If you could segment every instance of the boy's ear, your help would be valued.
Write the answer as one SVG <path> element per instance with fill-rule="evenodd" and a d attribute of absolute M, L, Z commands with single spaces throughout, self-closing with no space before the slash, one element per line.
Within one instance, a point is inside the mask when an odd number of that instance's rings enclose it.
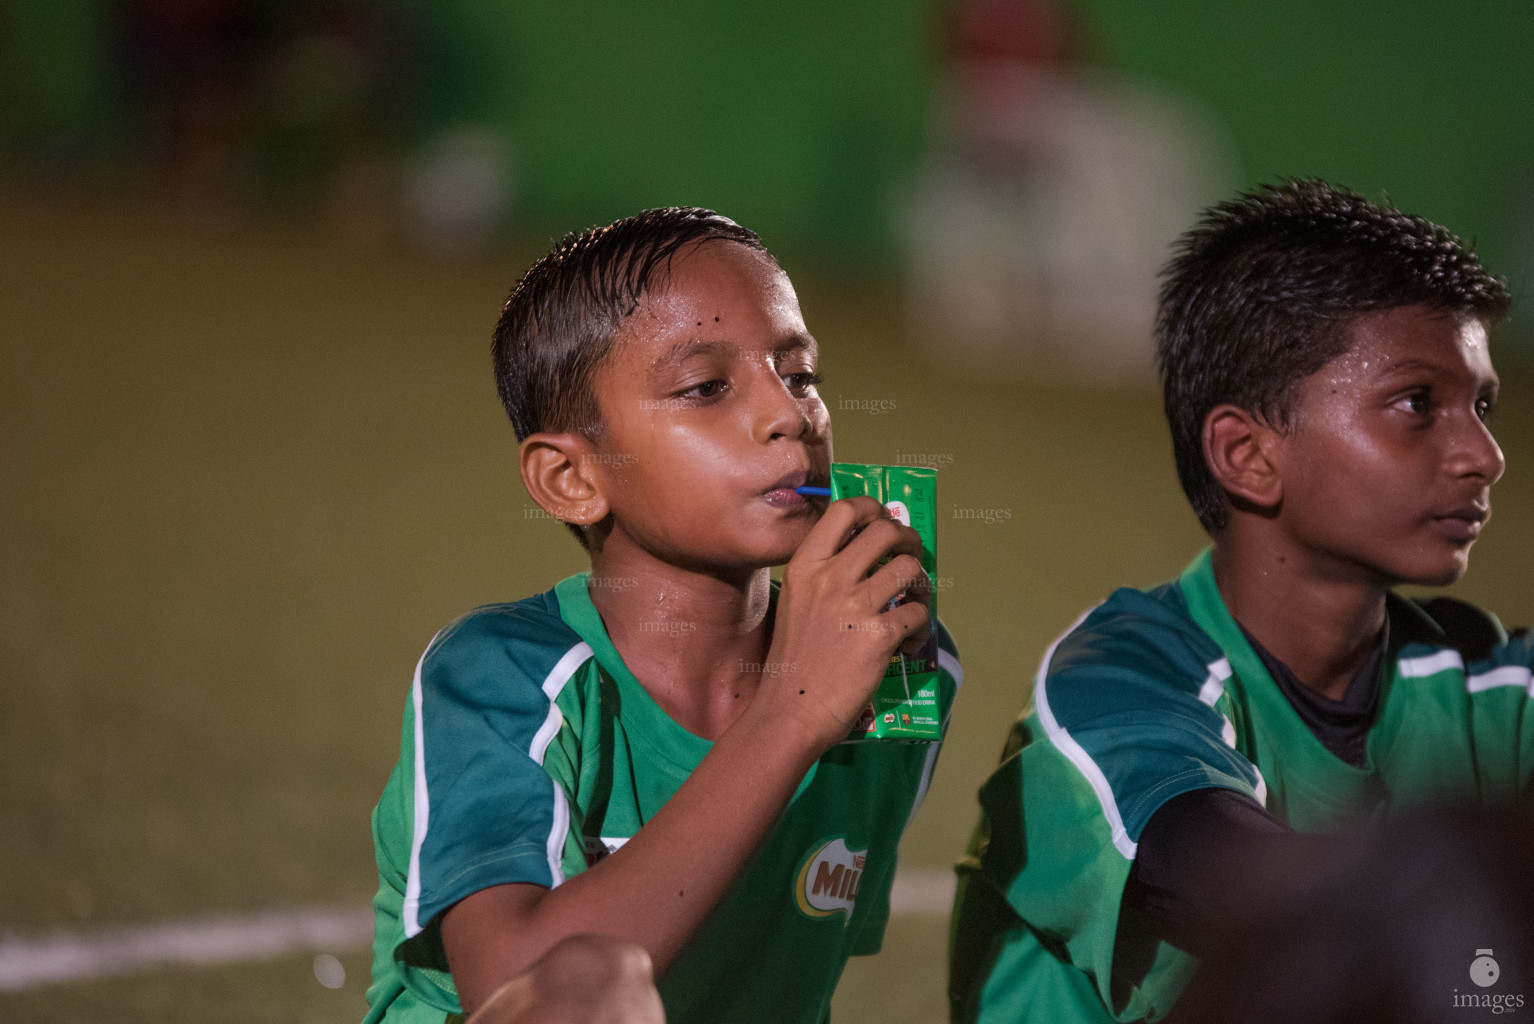
<path fill-rule="evenodd" d="M 1283 497 L 1282 479 L 1273 458 L 1273 447 L 1281 438 L 1277 432 L 1249 411 L 1233 404 L 1222 404 L 1211 410 L 1204 420 L 1202 440 L 1206 464 L 1220 485 L 1238 502 L 1266 511 L 1276 510 Z"/>
<path fill-rule="evenodd" d="M 536 433 L 524 438 L 519 447 L 519 463 L 523 483 L 532 499 L 547 512 L 559 519 L 580 526 L 593 526 L 607 517 L 610 508 L 593 473 L 595 461 L 585 457 L 593 451 L 590 442 L 576 433 Z"/>

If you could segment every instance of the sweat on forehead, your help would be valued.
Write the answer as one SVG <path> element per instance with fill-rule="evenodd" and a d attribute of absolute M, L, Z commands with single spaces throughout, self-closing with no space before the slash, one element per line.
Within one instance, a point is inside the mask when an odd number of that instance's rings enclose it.
<path fill-rule="evenodd" d="M 522 276 L 505 304 L 495 330 L 492 351 L 498 392 L 520 440 L 541 431 L 594 427 L 596 411 L 591 394 L 592 374 L 608 353 L 618 327 L 668 269 L 674 256 L 698 242 L 725 240 L 765 254 L 765 248 L 755 233 L 708 209 L 675 207 L 650 210 L 605 226 L 569 235 Z"/>
<path fill-rule="evenodd" d="M 628 370 L 664 370 L 705 359 L 721 364 L 746 359 L 774 364 L 789 352 L 816 346 L 805 328 L 796 293 L 785 273 L 768 255 L 733 244 L 704 242 L 676 254 L 662 278 L 658 275 L 634 312 L 623 318 L 614 333 L 614 347 L 606 365 L 612 366 L 620 351 Z"/>
<path fill-rule="evenodd" d="M 1367 378 L 1376 380 L 1417 379 L 1423 375 L 1438 376 L 1463 370 L 1476 378 L 1480 386 L 1494 391 L 1499 383 L 1490 357 L 1485 323 L 1478 318 L 1414 304 L 1354 316 L 1343 330 L 1344 350 L 1322 367 L 1315 376 L 1325 379 Z"/>

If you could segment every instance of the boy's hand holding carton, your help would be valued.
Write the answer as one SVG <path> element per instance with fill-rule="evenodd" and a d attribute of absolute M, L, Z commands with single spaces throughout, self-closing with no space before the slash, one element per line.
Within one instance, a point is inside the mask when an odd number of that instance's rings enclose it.
<path fill-rule="evenodd" d="M 891 604 L 926 578 L 921 562 L 922 540 L 917 531 L 896 522 L 874 497 L 860 496 L 833 502 L 784 570 L 769 658 L 776 671 L 765 674 L 751 711 L 797 723 L 817 755 L 848 736 L 898 647 L 910 637 L 925 638 L 929 611 L 923 601 Z"/>

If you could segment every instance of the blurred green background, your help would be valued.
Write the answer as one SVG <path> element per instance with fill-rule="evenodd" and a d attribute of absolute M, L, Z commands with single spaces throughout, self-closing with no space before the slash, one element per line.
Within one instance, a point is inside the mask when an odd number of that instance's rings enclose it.
<path fill-rule="evenodd" d="M 682 0 L 638 6 L 613 0 L 580 0 L 559 4 L 385 0 L 349 4 L 268 0 L 269 22 L 317 22 L 325 8 L 370 8 L 410 41 L 392 65 L 413 84 L 395 131 L 410 144 L 458 122 L 484 123 L 506 134 L 517 172 L 517 216 L 527 230 L 558 233 L 651 206 L 681 201 L 726 210 L 786 249 L 892 259 L 888 197 L 922 150 L 930 93 L 957 7 L 926 0 L 827 4 L 795 0 L 757 6 Z M 1534 34 L 1534 7 L 1517 0 L 1328 3 L 1324 0 L 1225 3 L 1082 0 L 1064 7 L 1075 26 L 1077 60 L 1141 78 L 1201 107 L 1224 123 L 1243 187 L 1288 174 L 1321 176 L 1451 225 L 1515 282 L 1525 280 L 1534 244 L 1534 133 L 1527 129 L 1534 100 L 1534 65 L 1525 52 Z M 157 6 L 96 0 L 8 0 L 0 6 L 6 59 L 0 73 L 0 130 L 14 147 L 48 150 L 77 173 L 110 174 L 111 159 L 133 144 L 113 45 L 126 8 Z"/>
<path fill-rule="evenodd" d="M 680 3 L 258 5 L 281 69 L 178 115 L 123 41 L 130 5 L 9 0 L 0 10 L 0 772 L 0 931 L 26 936 L 298 905 L 364 905 L 375 887 L 367 815 L 393 762 L 412 664 L 438 627 L 473 604 L 525 596 L 582 567 L 581 552 L 555 524 L 531 516 L 489 370 L 488 334 L 509 286 L 555 234 L 666 202 L 711 204 L 759 231 L 782 256 L 822 349 L 839 456 L 862 461 L 939 458 L 943 503 L 1009 515 L 944 519 L 938 536 L 943 610 L 963 650 L 967 678 L 935 785 L 904 846 L 904 866 L 941 871 L 959 853 L 975 815 L 974 790 L 992 763 L 1046 643 L 1117 584 L 1150 585 L 1178 571 L 1203 542 L 1177 488 L 1155 388 L 960 372 L 942 358 L 943 340 L 909 321 L 896 204 L 937 132 L 933 105 L 953 56 L 951 10 L 932 3 L 738 6 Z M 1224 124 L 1240 185 L 1288 173 L 1326 176 L 1451 224 L 1520 290 L 1530 264 L 1534 70 L 1518 51 L 1534 34 L 1531 6 L 1357 3 L 1142 4 L 1089 0 L 1074 11 L 1077 63 L 1152 84 Z M 317 984 L 307 957 L 0 993 L 0 1018 L 44 1021 L 349 1020 L 361 1017 L 366 958 L 341 949 L 349 980 L 336 992 Z M 1506 394 L 1495 425 L 1511 467 L 1496 493 L 1497 516 L 1457 591 L 1518 623 L 1534 622 L 1534 386 L 1516 314 L 1497 345 Z M 851 964 L 835 1009 L 838 1021 L 943 1021 L 944 917 L 897 917 L 880 956 Z M 461 125 L 471 172 L 456 178 L 484 215 L 440 236 L 401 200 Z M 352 52 L 308 44 L 316 37 L 371 40 Z"/>

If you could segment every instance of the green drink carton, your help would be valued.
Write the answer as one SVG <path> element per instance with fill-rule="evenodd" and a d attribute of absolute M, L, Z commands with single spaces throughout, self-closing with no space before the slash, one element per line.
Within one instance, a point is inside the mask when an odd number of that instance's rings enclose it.
<path fill-rule="evenodd" d="M 881 502 L 902 523 L 915 529 L 923 540 L 922 567 L 934 584 L 930 592 L 929 614 L 934 624 L 928 641 L 915 657 L 896 652 L 847 741 L 884 740 L 919 742 L 941 740 L 937 653 L 935 528 L 936 516 L 936 472 L 935 468 L 834 463 L 830 467 L 831 500 L 866 494 Z"/>

